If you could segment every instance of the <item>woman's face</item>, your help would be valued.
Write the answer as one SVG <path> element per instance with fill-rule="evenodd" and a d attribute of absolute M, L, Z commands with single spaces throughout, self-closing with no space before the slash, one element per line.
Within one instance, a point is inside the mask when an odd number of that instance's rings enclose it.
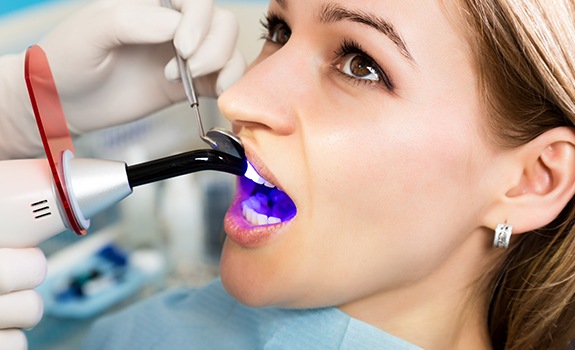
<path fill-rule="evenodd" d="M 243 78 L 219 99 L 221 110 L 233 124 L 245 147 L 247 157 L 261 175 L 292 198 L 295 208 L 281 199 L 283 192 L 275 191 L 248 199 L 254 186 L 240 180 L 236 199 L 226 217 L 227 238 L 222 257 L 222 280 L 228 291 L 242 302 L 255 306 L 313 307 L 350 304 L 368 299 L 389 300 L 389 304 L 405 302 L 394 297 L 396 290 L 410 290 L 416 295 L 442 289 L 452 276 L 467 275 L 493 238 L 481 230 L 481 215 L 490 192 L 487 173 L 497 154 L 485 136 L 485 122 L 478 106 L 477 83 L 466 41 L 438 1 L 402 0 L 271 0 L 267 20 L 266 41 L 260 55 Z"/>

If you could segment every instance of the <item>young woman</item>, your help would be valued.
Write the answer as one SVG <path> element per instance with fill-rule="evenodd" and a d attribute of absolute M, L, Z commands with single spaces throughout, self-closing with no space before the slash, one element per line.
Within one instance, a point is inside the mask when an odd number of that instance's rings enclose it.
<path fill-rule="evenodd" d="M 87 343 L 94 348 L 126 348 L 128 343 L 139 348 L 331 348 L 520 349 L 565 349 L 574 337 L 575 244 L 573 196 L 575 192 L 575 42 L 574 5 L 572 1 L 506 0 L 377 0 L 271 0 L 267 16 L 264 48 L 245 76 L 219 99 L 220 108 L 244 143 L 249 161 L 273 190 L 240 178 L 236 198 L 226 217 L 227 238 L 222 255 L 221 280 L 200 291 L 179 290 L 156 298 L 99 324 Z"/>

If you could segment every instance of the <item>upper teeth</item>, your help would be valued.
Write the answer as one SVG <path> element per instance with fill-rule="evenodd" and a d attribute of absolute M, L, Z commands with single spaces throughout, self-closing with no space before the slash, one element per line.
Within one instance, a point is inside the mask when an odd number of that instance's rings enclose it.
<path fill-rule="evenodd" d="M 246 171 L 245 176 L 253 181 L 258 184 L 263 185 L 269 188 L 273 188 L 276 186 L 266 180 L 258 174 L 251 164 L 248 161 L 248 167 Z"/>

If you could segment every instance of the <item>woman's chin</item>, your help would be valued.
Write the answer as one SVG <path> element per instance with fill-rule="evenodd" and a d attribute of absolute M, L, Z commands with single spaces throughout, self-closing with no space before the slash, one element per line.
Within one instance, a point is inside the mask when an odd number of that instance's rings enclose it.
<path fill-rule="evenodd" d="M 251 254 L 228 239 L 224 247 L 221 260 L 221 280 L 224 287 L 229 294 L 242 304 L 251 307 L 256 307 L 273 306 L 273 301 L 271 288 L 273 281 L 272 276 L 269 276 L 270 271 L 252 257 L 246 256 Z"/>

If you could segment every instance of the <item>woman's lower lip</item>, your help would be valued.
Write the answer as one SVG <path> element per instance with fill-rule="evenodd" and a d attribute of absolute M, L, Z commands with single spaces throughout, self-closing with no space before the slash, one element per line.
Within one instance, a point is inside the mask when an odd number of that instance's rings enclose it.
<path fill-rule="evenodd" d="M 242 213 L 242 208 L 241 204 L 245 199 L 238 192 L 226 214 L 224 221 L 224 228 L 227 234 L 227 237 L 240 246 L 248 248 L 255 248 L 266 244 L 279 234 L 284 226 L 289 223 L 289 221 L 271 225 L 267 225 L 255 226 L 249 223 L 244 217 Z"/>

